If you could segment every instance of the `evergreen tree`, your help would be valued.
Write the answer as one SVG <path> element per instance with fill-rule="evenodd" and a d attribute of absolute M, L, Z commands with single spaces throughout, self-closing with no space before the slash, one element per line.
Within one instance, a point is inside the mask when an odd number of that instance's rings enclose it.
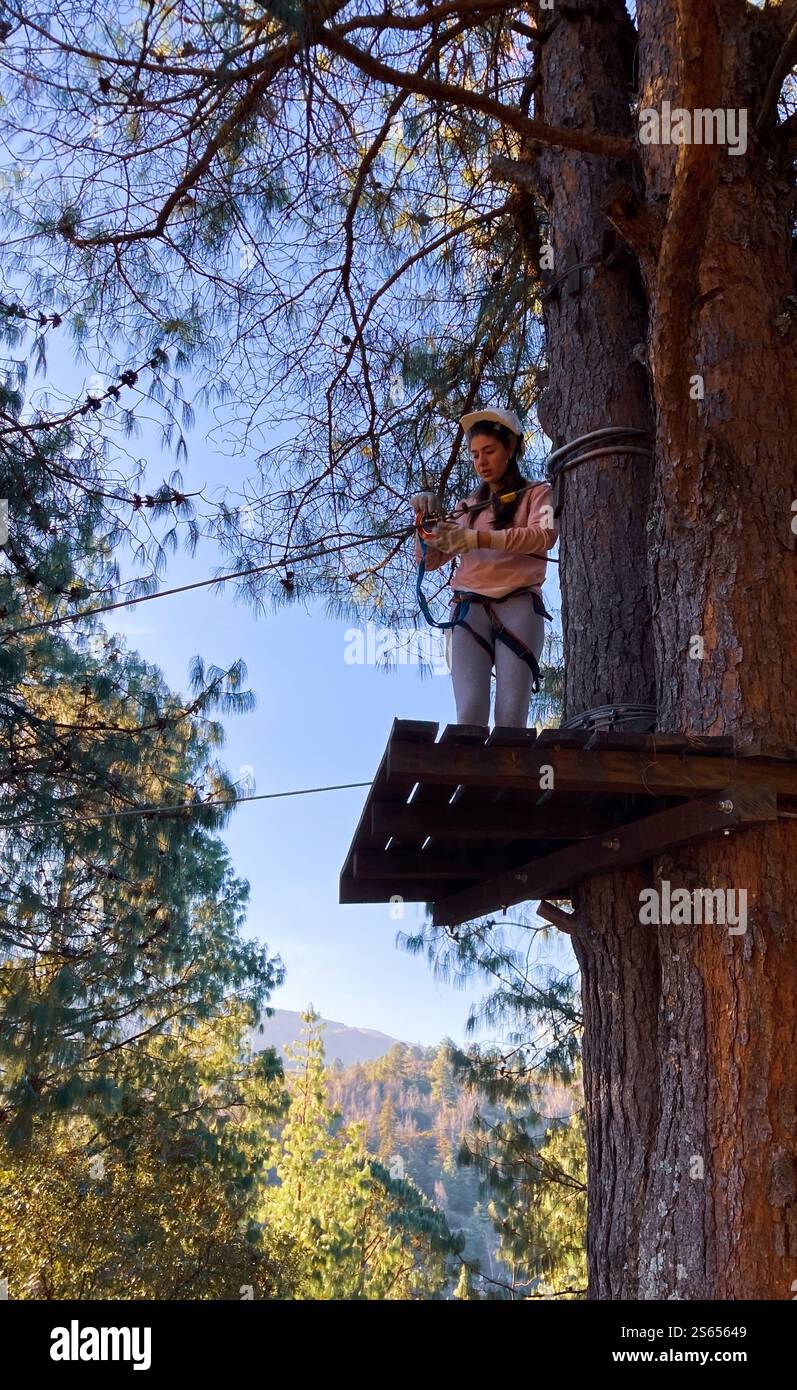
<path fill-rule="evenodd" d="M 328 1102 L 323 1045 L 316 1015 L 311 1012 L 302 1015 L 307 1028 L 301 1044 L 287 1054 L 299 1065 L 286 1076 L 291 1101 L 274 1167 L 275 1182 L 264 1190 L 260 1217 L 270 1233 L 287 1236 L 298 1248 L 303 1270 L 296 1297 L 319 1299 L 416 1299 L 440 1296 L 449 1278 L 448 1259 L 458 1248 L 440 1214 L 409 1180 L 393 1179 L 385 1167 L 369 1159 L 362 1122 L 346 1125 Z"/>
<path fill-rule="evenodd" d="M 69 624 L 38 628 L 37 622 L 68 615 L 76 594 L 104 593 L 115 580 L 109 562 L 113 524 L 89 488 L 86 501 L 74 506 L 75 482 L 63 483 L 69 431 L 62 431 L 60 445 L 28 445 L 25 433 L 0 443 L 3 488 L 9 500 L 11 527 L 0 584 L 0 608 L 7 626 L 0 652 L 0 745 L 4 794 L 0 826 L 0 947 L 0 1070 L 7 1141 L 13 1145 L 30 1140 L 35 1115 L 62 1113 L 113 1091 L 105 1073 L 107 1061 L 136 1034 L 155 1033 L 168 1019 L 208 1019 L 233 993 L 249 1001 L 253 1018 L 281 978 L 281 964 L 240 935 L 249 889 L 234 874 L 217 831 L 228 817 L 237 793 L 215 757 L 223 736 L 213 711 L 242 712 L 252 705 L 241 663 L 225 671 L 194 662 L 191 697 L 182 699 L 168 690 L 160 673 L 97 626 L 88 635 L 73 637 Z M 16 419 L 23 402 L 6 391 L 6 405 Z"/>
<path fill-rule="evenodd" d="M 429 1077 L 431 1085 L 431 1099 L 434 1105 L 440 1107 L 455 1104 L 459 1096 L 459 1089 L 457 1085 L 451 1060 L 451 1049 L 453 1045 L 450 1039 L 444 1039 L 437 1049 L 429 1071 Z"/>
<path fill-rule="evenodd" d="M 8 1278 L 10 1298 L 80 1299 L 194 1299 L 291 1297 L 296 1263 L 289 1237 L 265 1231 L 257 1224 L 258 1176 L 268 1159 L 274 1124 L 284 1109 L 280 1064 L 272 1053 L 250 1056 L 242 1042 L 248 1011 L 240 1004 L 191 1029 L 179 1024 L 121 1049 L 107 1063 L 106 1078 L 125 1099 L 121 1107 L 85 1102 L 81 1114 L 38 1116 L 24 1152 L 0 1146 L 0 1265 Z"/>
<path fill-rule="evenodd" d="M 396 1120 L 395 1109 L 392 1099 L 388 1096 L 384 1100 L 379 1112 L 378 1125 L 379 1149 L 379 1156 L 383 1162 L 388 1163 L 395 1147 L 395 1130 Z"/>

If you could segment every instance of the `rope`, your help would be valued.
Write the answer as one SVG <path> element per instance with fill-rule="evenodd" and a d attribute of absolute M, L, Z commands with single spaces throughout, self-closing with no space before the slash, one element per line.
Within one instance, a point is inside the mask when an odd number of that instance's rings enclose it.
<path fill-rule="evenodd" d="M 556 484 L 554 518 L 558 517 L 563 509 L 565 473 L 591 459 L 621 455 L 635 455 L 649 458 L 652 454 L 652 438 L 650 432 L 637 427 L 620 427 L 612 426 L 601 428 L 578 437 L 548 455 L 549 481 Z M 601 442 L 601 447 L 580 452 L 574 459 L 567 456 L 586 445 Z M 630 437 L 636 439 L 637 443 L 624 442 Z"/>

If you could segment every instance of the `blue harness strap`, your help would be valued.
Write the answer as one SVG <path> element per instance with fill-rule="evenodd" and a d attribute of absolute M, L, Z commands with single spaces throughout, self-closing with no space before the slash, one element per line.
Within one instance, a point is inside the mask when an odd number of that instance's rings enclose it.
<path fill-rule="evenodd" d="M 452 628 L 463 623 L 470 606 L 470 600 L 458 598 L 452 621 L 442 622 L 437 621 L 432 614 L 422 589 L 423 581 L 425 574 L 425 562 L 427 547 L 422 537 L 418 536 L 421 552 L 421 558 L 418 569 L 416 588 L 416 594 L 422 614 L 429 625 L 443 630 Z"/>

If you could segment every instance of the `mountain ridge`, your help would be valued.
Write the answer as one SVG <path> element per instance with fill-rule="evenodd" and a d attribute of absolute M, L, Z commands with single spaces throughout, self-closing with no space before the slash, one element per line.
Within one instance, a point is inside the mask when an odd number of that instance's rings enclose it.
<path fill-rule="evenodd" d="M 353 1027 L 339 1021 L 321 1017 L 326 1065 L 333 1065 L 337 1059 L 345 1066 L 359 1062 L 376 1060 L 385 1055 L 397 1044 L 410 1047 L 416 1046 L 375 1029 Z M 270 1046 L 274 1047 L 286 1062 L 284 1047 L 299 1041 L 304 1027 L 300 1012 L 275 1008 L 271 1017 L 262 1016 L 260 1023 L 261 1031 L 256 1028 L 249 1030 L 248 1037 L 254 1051 L 259 1052 Z"/>

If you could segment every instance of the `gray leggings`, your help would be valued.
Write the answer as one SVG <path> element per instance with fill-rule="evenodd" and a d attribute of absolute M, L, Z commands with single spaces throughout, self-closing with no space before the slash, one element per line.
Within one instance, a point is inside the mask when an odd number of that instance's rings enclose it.
<path fill-rule="evenodd" d="M 489 655 L 464 627 L 457 625 L 451 633 L 451 664 L 457 723 L 487 726 L 489 722 L 492 665 Z M 523 728 L 527 727 L 532 680 L 531 668 L 503 642 L 496 640 L 495 645 L 496 687 L 494 725 Z M 497 605 L 496 611 L 506 626 L 530 648 L 539 661 L 544 643 L 544 617 L 535 612 L 531 594 L 509 598 Z M 480 636 L 492 642 L 491 624 L 483 606 L 473 603 L 464 617 Z"/>

